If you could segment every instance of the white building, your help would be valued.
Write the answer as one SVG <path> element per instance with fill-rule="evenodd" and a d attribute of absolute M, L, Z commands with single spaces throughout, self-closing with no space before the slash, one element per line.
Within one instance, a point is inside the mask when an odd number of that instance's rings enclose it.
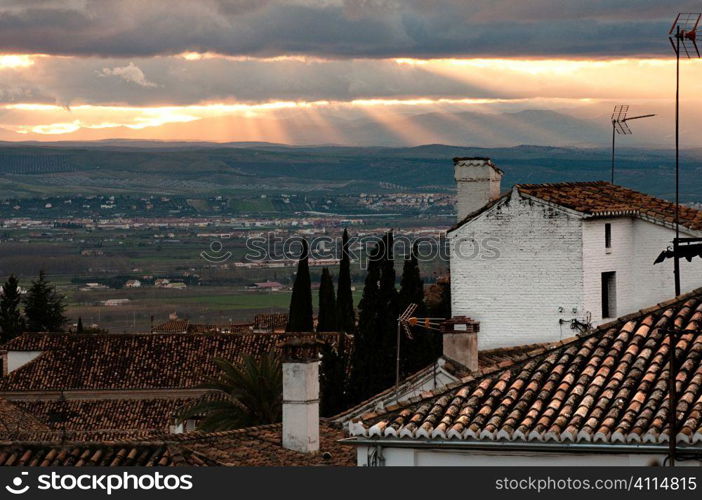
<path fill-rule="evenodd" d="M 481 323 L 480 349 L 559 340 L 587 328 L 674 296 L 673 259 L 654 266 L 653 262 L 671 243 L 674 236 L 675 204 L 605 182 L 588 182 L 514 186 L 510 191 L 500 195 L 501 171 L 487 158 L 455 158 L 454 162 L 458 191 L 457 205 L 459 223 L 448 232 L 451 245 L 451 291 L 453 316 L 469 316 Z M 681 261 L 682 293 L 702 285 L 702 261 Z M 681 211 L 681 236 L 702 236 L 702 211 L 684 207 Z"/>
<path fill-rule="evenodd" d="M 111 307 L 118 306 L 122 306 L 128 304 L 131 300 L 127 298 L 112 298 L 114 299 L 109 299 L 102 301 L 102 305 Z"/>

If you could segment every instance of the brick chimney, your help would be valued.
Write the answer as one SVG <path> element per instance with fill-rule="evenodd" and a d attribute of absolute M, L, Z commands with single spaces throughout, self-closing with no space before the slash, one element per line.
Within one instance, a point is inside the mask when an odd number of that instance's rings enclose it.
<path fill-rule="evenodd" d="M 282 438 L 283 447 L 303 453 L 313 453 L 319 451 L 319 371 L 320 361 L 317 341 L 313 339 L 306 339 L 298 337 L 291 337 L 282 343 L 283 362 L 282 366 L 283 376 L 283 397 Z"/>
<path fill-rule="evenodd" d="M 473 157 L 475 158 L 454 158 L 454 172 L 457 185 L 457 215 L 458 221 L 462 221 L 466 216 L 478 210 L 491 201 L 497 199 L 500 195 L 500 186 L 503 173 L 489 158 Z"/>
<path fill-rule="evenodd" d="M 441 326 L 441 331 L 443 335 L 443 356 L 461 364 L 473 372 L 478 371 L 479 367 L 478 358 L 478 342 L 479 322 L 465 316 L 457 316 L 443 322 Z"/>

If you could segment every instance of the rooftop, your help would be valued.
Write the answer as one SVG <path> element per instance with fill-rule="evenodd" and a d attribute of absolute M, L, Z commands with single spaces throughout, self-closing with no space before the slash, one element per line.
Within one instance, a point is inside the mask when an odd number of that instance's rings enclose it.
<path fill-rule="evenodd" d="M 51 428 L 71 431 L 114 430 L 150 431 L 167 432 L 172 424 L 174 415 L 182 408 L 193 403 L 198 398 L 152 398 L 148 399 L 93 399 L 71 400 L 14 400 L 14 405 L 32 415 Z"/>
<path fill-rule="evenodd" d="M 253 323 L 238 323 L 216 324 L 210 324 L 192 323 L 187 319 L 170 319 L 152 328 L 154 333 L 250 333 Z"/>
<path fill-rule="evenodd" d="M 342 429 L 320 421 L 320 452 L 312 454 L 306 454 L 290 450 L 282 447 L 282 423 L 207 434 L 197 432 L 174 435 L 175 439 L 184 447 L 203 454 L 223 464 L 233 466 L 356 466 L 355 449 L 339 442 L 344 436 Z"/>
<path fill-rule="evenodd" d="M 51 466 L 70 466 L 74 467 L 89 466 L 212 466 L 221 464 L 187 450 L 171 444 L 130 442 L 120 443 L 90 443 L 56 444 L 33 442 L 0 442 L 0 466 L 46 467 Z"/>
<path fill-rule="evenodd" d="M 31 432 L 48 430 L 49 428 L 45 423 L 31 413 L 8 401 L 0 397 L 0 434 L 4 435 L 13 434 L 21 432 Z"/>
<path fill-rule="evenodd" d="M 604 181 L 572 182 L 545 184 L 517 184 L 514 188 L 521 194 L 530 196 L 580 212 L 588 216 L 595 217 L 630 216 L 670 225 L 675 222 L 675 204 L 665 200 Z M 697 231 L 702 230 L 702 210 L 680 205 L 680 225 L 689 229 Z M 494 205 L 499 200 L 495 200 L 473 214 L 470 214 L 453 228 L 457 228 L 480 213 Z M 509 196 L 506 192 L 503 197 Z"/>
<path fill-rule="evenodd" d="M 455 381 L 471 375 L 475 376 L 498 367 L 504 367 L 525 359 L 534 351 L 543 352 L 543 348 L 551 344 L 529 344 L 479 351 L 478 356 L 479 372 L 471 374 L 465 367 L 454 361 L 442 356 L 434 363 L 404 378 L 398 387 L 392 386 L 380 393 L 352 407 L 333 417 L 334 422 L 346 422 L 354 417 L 368 412 L 372 410 L 377 411 L 395 403 L 399 400 L 409 399 L 413 395 L 418 394 L 431 382 L 436 387 L 446 384 L 448 380 Z M 442 376 L 443 373 L 447 374 L 448 378 Z"/>
<path fill-rule="evenodd" d="M 497 367 L 479 376 L 470 376 L 441 390 L 390 408 L 383 414 L 368 413 L 350 425 L 351 433 L 356 436 L 427 440 L 438 439 L 460 442 L 501 441 L 580 443 L 648 443 L 661 445 L 668 440 L 668 409 L 667 388 L 669 344 L 665 329 L 674 326 L 681 330 L 676 345 L 678 371 L 676 384 L 679 396 L 677 411 L 680 426 L 676 441 L 685 444 L 702 443 L 702 304 L 702 288 L 678 298 L 624 317 L 599 327 L 591 333 L 533 351 L 527 359 L 506 367 Z"/>
<path fill-rule="evenodd" d="M 282 424 L 276 424 L 212 433 L 195 432 L 180 434 L 171 434 L 132 439 L 98 439 L 90 435 L 80 440 L 71 435 L 62 438 L 57 434 L 50 439 L 46 436 L 38 436 L 43 440 L 33 439 L 24 441 L 0 442 L 0 465 L 43 466 L 122 466 L 130 465 L 153 466 L 314 466 L 355 466 L 355 450 L 338 442 L 343 436 L 342 430 L 325 423 L 320 424 L 320 453 L 304 454 L 283 448 L 281 444 Z"/>
<path fill-rule="evenodd" d="M 82 334 L 26 333 L 2 346 L 5 350 L 20 351 L 44 351 L 36 359 L 16 369 L 0 380 L 0 392 L 9 393 L 36 391 L 95 390 L 169 389 L 192 389 L 219 372 L 213 358 L 220 357 L 236 362 L 242 361 L 244 355 L 259 356 L 272 352 L 278 352 L 278 343 L 287 335 L 310 335 L 306 334 L 226 334 L 222 333 L 204 334 L 189 333 L 183 334 Z M 338 338 L 338 333 L 319 334 L 324 341 L 335 342 Z"/>
<path fill-rule="evenodd" d="M 263 313 L 261 314 L 255 314 L 253 321 L 253 328 L 256 330 L 265 330 L 272 331 L 283 330 L 286 328 L 288 320 L 288 313 Z"/>
<path fill-rule="evenodd" d="M 638 217 L 655 219 L 669 223 L 673 223 L 675 219 L 675 204 L 662 199 L 603 181 L 597 182 L 562 183 L 552 184 L 522 184 L 517 186 L 520 192 L 582 212 L 586 214 L 606 216 L 615 215 L 630 215 Z M 681 205 L 680 210 L 680 224 L 692 230 L 702 230 L 702 211 Z"/>

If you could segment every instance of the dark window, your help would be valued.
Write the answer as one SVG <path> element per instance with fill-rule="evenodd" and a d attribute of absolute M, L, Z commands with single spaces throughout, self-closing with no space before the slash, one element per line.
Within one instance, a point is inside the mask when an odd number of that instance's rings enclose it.
<path fill-rule="evenodd" d="M 603 272 L 602 275 L 601 293 L 602 301 L 602 318 L 611 318 L 616 317 L 616 272 Z"/>
<path fill-rule="evenodd" d="M 605 248 L 608 248 L 607 249 L 611 248 L 611 224 L 606 222 L 605 227 Z"/>

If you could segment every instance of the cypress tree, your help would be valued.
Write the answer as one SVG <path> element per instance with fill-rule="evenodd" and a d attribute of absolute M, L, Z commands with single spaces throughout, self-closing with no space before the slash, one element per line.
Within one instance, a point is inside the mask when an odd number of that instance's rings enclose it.
<path fill-rule="evenodd" d="M 319 303 L 317 332 L 330 332 L 337 331 L 336 302 L 335 297 L 333 280 L 327 268 L 323 268 L 321 278 L 319 292 Z"/>
<path fill-rule="evenodd" d="M 0 297 L 0 342 L 4 343 L 20 335 L 25 327 L 24 320 L 20 309 L 21 299 L 18 282 L 15 276 L 11 275 L 2 287 L 2 297 Z"/>
<path fill-rule="evenodd" d="M 412 333 L 412 338 L 408 338 L 403 332 L 401 343 L 402 373 L 407 375 L 423 368 L 436 360 L 433 337 L 437 336 L 437 333 L 419 328 L 415 328 Z M 424 283 L 421 277 L 417 256 L 418 248 L 416 243 L 412 247 L 411 254 L 404 261 L 400 292 L 399 293 L 400 308 L 401 313 L 412 303 L 418 305 L 414 315 L 418 317 L 427 316 L 424 295 Z"/>
<path fill-rule="evenodd" d="M 356 326 L 356 322 L 351 285 L 350 265 L 349 242 L 348 230 L 344 229 L 342 240 L 342 251 L 338 281 L 337 298 L 337 319 L 339 331 L 349 333 L 355 332 Z"/>
<path fill-rule="evenodd" d="M 345 333 L 340 331 L 338 341 L 335 346 L 326 341 L 321 348 L 322 359 L 320 377 L 321 392 L 320 403 L 320 409 L 322 416 L 333 416 L 346 408 L 346 374 L 347 358 L 345 348 Z M 321 277 L 319 295 L 319 308 L 317 332 L 332 332 L 337 331 L 338 325 L 337 310 L 332 277 L 327 268 L 323 268 Z"/>
<path fill-rule="evenodd" d="M 62 332 L 67 319 L 64 313 L 65 307 L 64 297 L 58 294 L 54 286 L 48 282 L 44 271 L 40 271 L 38 279 L 32 282 L 32 286 L 30 287 L 24 300 L 27 330 L 33 332 Z"/>
<path fill-rule="evenodd" d="M 426 301 L 427 315 L 436 318 L 449 318 L 452 316 L 451 309 L 451 298 L 450 275 L 448 276 L 440 276 L 433 285 L 429 286 L 426 295 Z M 442 354 L 442 342 L 441 335 L 432 335 L 431 340 L 430 347 L 433 351 L 434 360 Z"/>
<path fill-rule="evenodd" d="M 82 321 L 82 318 L 79 316 L 77 323 L 76 329 L 76 333 L 79 334 L 80 334 L 84 333 L 84 329 Z"/>
<path fill-rule="evenodd" d="M 395 384 L 395 373 L 397 346 L 396 338 L 397 324 L 397 318 L 399 314 L 399 296 L 395 287 L 396 279 L 393 251 L 394 240 L 392 231 L 385 234 L 385 252 L 381 262 L 381 277 L 379 286 L 380 298 L 380 307 L 378 311 L 376 331 L 378 338 L 377 343 L 378 347 L 376 359 L 378 376 L 378 384 L 377 393 Z"/>
<path fill-rule="evenodd" d="M 344 347 L 344 334 L 340 332 L 337 346 L 325 341 L 321 348 L 321 352 L 322 358 L 320 370 L 320 384 L 321 388 L 320 403 L 320 411 L 322 416 L 327 417 L 333 416 L 347 408 L 346 401 L 346 363 L 347 359 Z"/>
<path fill-rule="evenodd" d="M 380 278 L 380 264 L 379 259 L 382 244 L 378 243 L 370 252 L 367 258 L 367 270 L 362 297 L 358 305 L 359 313 L 358 327 L 354 337 L 354 346 L 351 361 L 351 375 L 347 393 L 351 403 L 361 402 L 370 392 L 368 388 L 374 376 L 371 360 L 373 353 L 373 347 L 372 343 L 375 330 L 375 323 L 377 314 L 379 291 L 378 286 Z"/>
<path fill-rule="evenodd" d="M 395 287 L 395 274 L 392 248 L 393 242 L 393 234 L 389 231 L 369 255 L 368 272 L 364 286 L 363 296 L 359 305 L 360 310 L 358 331 L 355 336 L 353 361 L 349 395 L 353 402 L 358 402 L 385 389 L 394 383 L 396 344 L 396 324 L 398 313 L 398 296 Z"/>
<path fill-rule="evenodd" d="M 412 302 L 418 306 L 415 312 L 415 316 L 425 316 L 426 308 L 424 301 L 424 283 L 421 277 L 417 256 L 417 244 L 415 243 L 412 248 L 411 253 L 405 260 L 403 266 L 403 271 L 400 286 L 400 308 L 403 312 Z"/>
<path fill-rule="evenodd" d="M 307 242 L 303 238 L 302 243 L 302 253 L 299 260 L 291 298 L 288 321 L 286 328 L 286 332 L 313 332 L 313 311 L 311 289 L 311 283 L 309 271 L 309 250 Z"/>
<path fill-rule="evenodd" d="M 433 285 L 430 286 L 427 291 L 426 298 L 427 314 L 432 317 L 441 318 L 451 318 L 451 299 L 450 276 L 440 276 Z"/>

